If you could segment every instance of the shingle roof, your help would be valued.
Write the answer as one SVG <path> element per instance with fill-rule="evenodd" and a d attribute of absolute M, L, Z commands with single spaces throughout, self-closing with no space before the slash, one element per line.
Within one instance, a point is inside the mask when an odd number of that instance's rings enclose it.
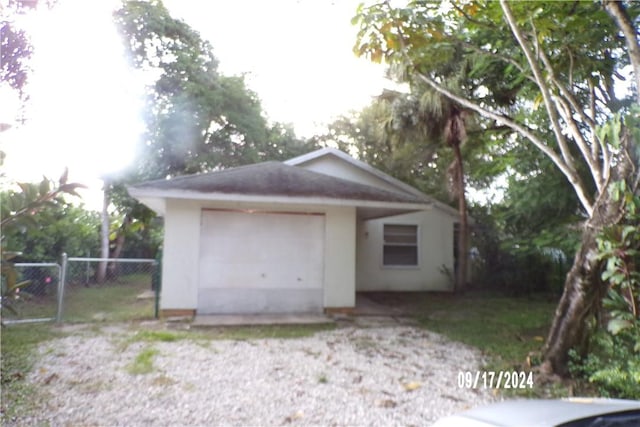
<path fill-rule="evenodd" d="M 405 193 L 389 191 L 339 178 L 334 177 L 278 162 L 266 162 L 262 163 L 199 174 L 178 177 L 166 180 L 147 181 L 131 187 L 136 190 L 171 191 L 189 191 L 203 193 L 213 193 L 272 196 L 305 197 L 315 197 L 352 200 L 358 200 L 425 204 L 424 200 L 416 196 Z"/>

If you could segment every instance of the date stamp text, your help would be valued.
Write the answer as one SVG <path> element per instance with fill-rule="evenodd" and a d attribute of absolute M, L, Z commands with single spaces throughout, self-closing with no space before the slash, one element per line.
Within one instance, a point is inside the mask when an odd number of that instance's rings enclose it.
<path fill-rule="evenodd" d="M 532 372 L 516 371 L 458 371 L 457 384 L 459 388 L 476 389 L 518 389 L 533 388 L 534 383 Z"/>

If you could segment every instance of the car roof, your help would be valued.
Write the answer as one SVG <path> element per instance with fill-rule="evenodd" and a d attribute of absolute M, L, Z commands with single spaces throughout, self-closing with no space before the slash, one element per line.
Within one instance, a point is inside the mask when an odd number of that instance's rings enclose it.
<path fill-rule="evenodd" d="M 604 414 L 618 413 L 636 410 L 640 421 L 640 402 L 628 400 L 595 398 L 569 398 L 567 399 L 511 400 L 475 408 L 457 415 L 440 420 L 433 427 L 455 426 L 464 427 L 513 426 L 555 426 L 565 423 Z"/>

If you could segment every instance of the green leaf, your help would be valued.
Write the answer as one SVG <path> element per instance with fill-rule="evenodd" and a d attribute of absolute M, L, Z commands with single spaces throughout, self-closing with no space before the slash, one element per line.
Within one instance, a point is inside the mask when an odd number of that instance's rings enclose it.
<path fill-rule="evenodd" d="M 611 319 L 608 323 L 607 327 L 608 331 L 614 335 L 615 335 L 621 331 L 632 326 L 632 324 L 630 321 L 621 319 Z"/>
<path fill-rule="evenodd" d="M 39 193 L 41 197 L 45 196 L 46 195 L 50 192 L 50 183 L 48 179 L 47 178 L 43 178 L 39 185 Z"/>

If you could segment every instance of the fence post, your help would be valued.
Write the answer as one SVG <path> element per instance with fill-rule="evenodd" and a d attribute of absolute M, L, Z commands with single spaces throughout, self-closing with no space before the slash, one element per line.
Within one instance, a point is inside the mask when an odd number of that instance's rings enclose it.
<path fill-rule="evenodd" d="M 161 277 L 161 269 L 162 251 L 163 250 L 159 249 L 156 255 L 155 261 L 152 265 L 153 270 L 152 275 L 152 287 L 154 291 L 154 315 L 155 319 L 159 319 L 159 312 L 161 285 L 162 280 Z"/>
<path fill-rule="evenodd" d="M 66 253 L 63 253 L 61 263 L 60 276 L 58 282 L 58 308 L 56 318 L 56 322 L 59 323 L 62 321 L 64 294 L 66 278 L 67 268 L 67 264 L 68 258 Z"/>

